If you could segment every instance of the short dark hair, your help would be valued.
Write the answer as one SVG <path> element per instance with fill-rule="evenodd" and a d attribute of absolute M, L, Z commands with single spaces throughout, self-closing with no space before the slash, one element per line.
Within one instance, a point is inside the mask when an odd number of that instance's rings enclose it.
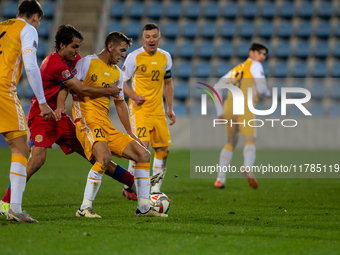
<path fill-rule="evenodd" d="M 43 10 L 40 4 L 37 0 L 24 0 L 18 7 L 18 15 L 20 16 L 24 16 L 28 18 L 31 18 L 34 14 L 38 14 L 38 16 L 41 20 L 42 19 L 44 15 Z"/>
<path fill-rule="evenodd" d="M 109 33 L 105 40 L 105 47 L 107 48 L 110 43 L 113 43 L 115 46 L 121 43 L 122 42 L 126 42 L 129 47 L 133 44 L 132 43 L 133 39 L 128 37 L 122 33 L 117 31 L 114 31 Z"/>
<path fill-rule="evenodd" d="M 153 23 L 147 23 L 143 28 L 143 32 L 146 31 L 156 29 L 157 29 L 159 33 L 160 31 L 160 30 L 157 24 Z"/>
<path fill-rule="evenodd" d="M 76 29 L 71 25 L 67 24 L 68 25 L 60 25 L 57 32 L 55 36 L 55 47 L 58 51 L 60 48 L 60 44 L 62 43 L 66 45 L 72 43 L 74 37 L 78 38 L 82 41 L 81 42 L 84 40 L 83 36 L 80 31 L 79 31 Z"/>
<path fill-rule="evenodd" d="M 268 53 L 268 47 L 264 44 L 260 42 L 255 42 L 253 43 L 252 43 L 249 49 L 250 50 L 255 51 L 259 51 L 263 49 L 267 51 L 265 52 Z"/>

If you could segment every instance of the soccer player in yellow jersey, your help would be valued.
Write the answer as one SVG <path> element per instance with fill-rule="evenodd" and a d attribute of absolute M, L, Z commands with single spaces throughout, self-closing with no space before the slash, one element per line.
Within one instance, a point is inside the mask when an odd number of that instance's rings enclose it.
<path fill-rule="evenodd" d="M 76 213 L 76 216 L 82 217 L 90 207 L 92 209 L 92 203 L 100 187 L 103 175 L 111 161 L 112 155 L 129 159 L 137 162 L 134 176 L 138 199 L 138 206 L 135 216 L 162 217 L 167 217 L 167 215 L 158 213 L 149 205 L 150 181 L 149 175 L 150 159 L 150 153 L 146 148 L 141 145 L 141 141 L 133 134 L 130 123 L 127 106 L 124 100 L 124 95 L 122 90 L 119 96 L 114 99 L 115 104 L 118 115 L 128 134 L 124 134 L 113 127 L 108 116 L 109 110 L 110 97 L 102 97 L 94 98 L 73 94 L 73 118 L 76 124 L 76 131 L 77 137 L 84 149 L 86 157 L 90 160 L 95 156 L 96 162 L 89 172 L 82 205 Z M 90 55 L 78 61 L 75 68 L 76 77 L 83 82 L 85 86 L 98 87 L 105 87 L 114 82 L 119 81 L 117 86 L 123 89 L 123 76 L 121 71 L 116 65 L 122 57 L 125 57 L 127 49 L 133 41 L 120 32 L 112 32 L 106 37 L 105 44 L 105 48 L 97 55 Z M 91 217 L 101 218 L 98 214 L 92 212 Z"/>
<path fill-rule="evenodd" d="M 150 141 L 152 146 L 155 150 L 155 155 L 153 163 L 153 174 L 155 174 L 166 171 L 166 161 L 171 143 L 171 139 L 166 120 L 163 103 L 163 85 L 164 87 L 164 92 L 167 105 L 167 115 L 171 121 L 169 125 L 173 125 L 176 121 L 176 117 L 173 111 L 173 87 L 171 70 L 172 64 L 172 60 L 169 53 L 161 49 L 157 48 L 161 37 L 159 27 L 153 23 L 147 23 L 143 29 L 143 41 L 145 45 L 129 54 L 123 66 L 124 78 L 124 92 L 130 98 L 129 103 L 130 116 L 132 124 L 133 131 L 148 149 Z M 123 195 L 127 196 L 128 199 L 134 199 L 133 195 L 129 189 L 125 186 L 123 191 Z M 159 192 L 162 182 L 162 180 L 151 189 L 151 193 Z M 133 174 L 134 162 L 130 161 L 129 169 Z M 126 82 L 131 79 L 131 90 Z"/>
<path fill-rule="evenodd" d="M 40 115 L 47 119 L 55 116 L 51 108 L 47 105 L 42 86 L 42 80 L 37 62 L 36 53 L 38 45 L 38 38 L 37 29 L 43 16 L 43 12 L 40 3 L 34 0 L 25 0 L 19 5 L 17 18 L 11 19 L 0 23 L 0 123 L 0 132 L 5 138 L 11 150 L 12 154 L 10 172 L 10 178 L 12 189 L 10 204 L 10 208 L 7 215 L 7 221 L 28 222 L 38 222 L 30 217 L 28 213 L 22 210 L 21 205 L 26 182 L 26 173 L 27 159 L 29 152 L 27 141 L 27 127 L 24 114 L 19 100 L 17 96 L 16 88 L 22 73 L 22 69 L 24 64 L 29 83 L 36 96 L 39 103 Z"/>
<path fill-rule="evenodd" d="M 253 174 L 249 171 L 255 162 L 256 154 L 255 142 L 256 134 L 255 128 L 247 125 L 248 121 L 254 118 L 254 114 L 248 109 L 247 100 L 245 100 L 245 111 L 244 115 L 233 115 L 233 97 L 231 92 L 229 90 L 228 96 L 224 103 L 224 111 L 221 105 L 217 106 L 217 112 L 218 118 L 225 119 L 230 123 L 232 122 L 236 123 L 245 123 L 245 125 L 239 124 L 227 125 L 227 143 L 220 153 L 219 166 L 229 166 L 232 159 L 234 149 L 238 140 L 238 134 L 240 131 L 243 136 L 245 144 L 243 152 L 244 159 L 243 170 L 250 186 L 255 189 L 259 186 Z M 219 83 L 233 84 L 241 89 L 245 98 L 247 98 L 249 87 L 253 88 L 254 108 L 259 98 L 259 94 L 269 96 L 270 94 L 267 87 L 262 64 L 265 59 L 269 49 L 264 45 L 260 43 L 254 43 L 250 46 L 249 53 L 249 57 L 246 61 L 232 69 L 220 79 Z M 218 177 L 214 185 L 217 188 L 224 188 L 226 180 L 226 172 L 219 172 Z M 215 84 L 215 89 L 222 98 L 222 89 L 216 88 Z"/>

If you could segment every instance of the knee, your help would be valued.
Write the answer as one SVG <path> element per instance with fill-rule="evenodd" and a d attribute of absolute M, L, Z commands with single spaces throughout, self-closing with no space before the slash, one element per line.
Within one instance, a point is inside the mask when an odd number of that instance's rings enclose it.
<path fill-rule="evenodd" d="M 105 166 L 106 167 L 108 167 L 111 161 L 111 154 L 106 153 L 105 155 L 101 155 L 103 156 L 99 159 L 97 159 L 97 163 L 98 162 Z"/>
<path fill-rule="evenodd" d="M 138 156 L 138 160 L 135 162 L 145 163 L 143 162 L 149 163 L 151 159 L 151 156 L 149 151 L 147 150 L 143 150 Z"/>
<path fill-rule="evenodd" d="M 37 155 L 39 156 L 31 157 L 30 160 L 32 160 L 34 167 L 34 169 L 38 170 L 40 167 L 44 165 L 46 158 L 44 155 Z"/>

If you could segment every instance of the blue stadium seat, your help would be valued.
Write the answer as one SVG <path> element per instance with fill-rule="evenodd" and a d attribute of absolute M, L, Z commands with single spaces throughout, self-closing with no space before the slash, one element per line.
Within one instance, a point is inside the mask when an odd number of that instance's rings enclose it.
<path fill-rule="evenodd" d="M 48 54 L 47 53 L 48 41 L 44 40 L 40 40 L 38 46 L 37 53 L 37 57 L 41 58 L 45 58 Z"/>
<path fill-rule="evenodd" d="M 295 52 L 295 56 L 301 58 L 308 58 L 311 51 L 311 47 L 309 42 L 301 40 L 297 42 L 296 50 Z"/>
<path fill-rule="evenodd" d="M 140 47 L 138 46 L 137 42 L 133 43 L 132 43 L 131 47 L 129 47 L 128 51 L 127 49 L 127 54 L 125 55 L 128 55 L 129 54 Z M 124 61 L 119 61 L 122 62 Z"/>
<path fill-rule="evenodd" d="M 287 81 L 286 79 L 276 78 L 273 82 L 273 83 L 272 87 L 275 88 L 273 87 L 277 88 L 277 93 L 279 100 L 281 97 L 281 88 L 286 87 L 287 87 Z"/>
<path fill-rule="evenodd" d="M 212 73 L 214 77 L 216 77 L 220 78 L 226 74 L 230 71 L 231 67 L 228 61 L 223 60 L 219 60 Z"/>
<path fill-rule="evenodd" d="M 330 49 L 329 44 L 327 40 L 318 40 L 316 43 L 315 49 L 314 52 L 315 57 L 322 58 L 327 58 L 330 52 Z"/>
<path fill-rule="evenodd" d="M 177 19 L 181 16 L 182 10 L 181 2 L 177 1 L 171 1 L 168 6 L 164 9 L 164 13 L 166 17 L 170 18 Z"/>
<path fill-rule="evenodd" d="M 178 78 L 186 79 L 190 78 L 190 77 L 192 73 L 192 65 L 190 61 L 180 61 L 176 67 L 175 67 L 174 71 Z"/>
<path fill-rule="evenodd" d="M 38 33 L 39 37 L 48 38 L 50 34 L 51 24 L 52 26 L 52 21 L 45 19 L 46 20 L 42 20 L 38 28 Z"/>
<path fill-rule="evenodd" d="M 262 63 L 263 68 L 265 76 L 267 77 L 269 74 L 269 65 L 268 61 L 264 61 L 266 62 Z"/>
<path fill-rule="evenodd" d="M 201 116 L 201 103 L 197 102 L 191 102 L 190 107 L 190 115 L 195 116 Z M 196 90 L 200 92 L 200 94 L 203 94 L 204 92 L 200 90 Z M 200 99 L 200 95 L 199 96 Z M 209 107 L 208 108 L 209 110 Z"/>
<path fill-rule="evenodd" d="M 294 104 L 295 105 L 290 105 L 288 109 L 288 116 L 297 117 L 303 117 L 305 116 L 303 112 Z M 296 96 L 299 98 L 300 98 L 301 95 Z"/>
<path fill-rule="evenodd" d="M 210 59 L 214 54 L 214 47 L 213 42 L 209 40 L 210 41 L 201 41 L 199 45 L 198 44 L 198 49 L 195 51 L 198 52 L 198 56 L 202 58 L 206 58 Z M 217 56 L 221 57 L 220 55 Z"/>
<path fill-rule="evenodd" d="M 224 17 L 227 18 L 233 19 L 237 17 L 239 12 L 239 10 L 238 3 L 236 2 L 229 2 L 225 5 L 224 10 Z"/>
<path fill-rule="evenodd" d="M 291 21 L 286 20 L 279 22 L 278 32 L 277 34 L 279 37 L 288 38 L 293 35 L 293 25 Z"/>
<path fill-rule="evenodd" d="M 126 25 L 124 30 L 124 34 L 129 37 L 136 38 L 138 38 L 141 33 L 141 25 L 140 21 L 134 20 L 129 20 Z"/>
<path fill-rule="evenodd" d="M 201 6 L 199 2 L 193 1 L 189 1 L 191 2 L 188 2 L 185 9 L 184 14 L 185 17 L 195 19 L 199 17 L 201 13 Z"/>
<path fill-rule="evenodd" d="M 222 37 L 229 38 L 233 38 L 236 33 L 236 26 L 235 21 L 224 21 L 222 24 L 221 33 L 220 33 Z"/>
<path fill-rule="evenodd" d="M 208 61 L 204 60 L 206 61 L 201 61 L 197 64 L 195 73 L 194 74 L 196 77 L 201 78 L 208 78 L 211 74 L 212 69 L 210 61 Z"/>
<path fill-rule="evenodd" d="M 114 21 L 110 21 L 109 25 L 108 23 L 107 33 L 109 33 L 113 31 L 122 31 L 122 22 L 119 20 L 112 20 Z"/>
<path fill-rule="evenodd" d="M 337 21 L 335 29 L 335 35 L 338 37 L 340 37 L 340 21 Z M 340 10 L 340 7 L 339 8 Z"/>
<path fill-rule="evenodd" d="M 113 18 L 119 18 L 119 19 L 123 17 L 124 16 L 125 8 L 124 2 L 115 2 L 111 5 L 110 16 Z"/>
<path fill-rule="evenodd" d="M 148 17 L 157 19 L 161 17 L 163 12 L 163 6 L 162 2 L 154 1 L 152 3 L 151 1 L 148 7 L 147 15 Z"/>
<path fill-rule="evenodd" d="M 144 6 L 143 2 L 135 1 L 130 3 L 132 4 L 129 6 L 127 5 L 125 9 L 125 11 L 130 18 L 141 18 L 143 16 L 144 12 Z"/>
<path fill-rule="evenodd" d="M 179 82 L 174 88 L 174 98 L 179 100 L 183 100 L 183 101 L 190 97 L 190 92 L 189 85 L 185 82 Z"/>
<path fill-rule="evenodd" d="M 249 50 L 251 43 L 250 41 L 241 41 L 238 45 L 238 56 L 241 58 L 248 58 L 249 54 Z"/>
<path fill-rule="evenodd" d="M 276 3 L 274 2 L 265 2 L 262 7 L 261 12 L 261 16 L 264 18 L 270 18 L 270 19 L 275 17 L 276 15 Z"/>
<path fill-rule="evenodd" d="M 50 19 L 54 17 L 56 3 L 53 1 L 46 1 L 42 3 L 42 6 L 44 14 L 44 18 L 46 18 Z"/>
<path fill-rule="evenodd" d="M 311 113 L 313 117 L 320 117 L 325 116 L 326 111 L 325 110 L 324 106 L 323 106 L 322 102 L 311 102 L 309 105 L 308 109 L 310 113 Z"/>
<path fill-rule="evenodd" d="M 243 13 L 242 11 L 243 17 L 248 18 L 255 18 L 257 15 L 258 11 L 257 4 L 256 2 L 252 2 L 248 1 L 249 2 L 245 2 L 243 8 Z"/>
<path fill-rule="evenodd" d="M 303 3 L 302 1 L 299 9 L 299 16 L 303 18 L 311 18 L 314 14 L 314 7 L 313 2 L 309 2 L 305 1 Z"/>
<path fill-rule="evenodd" d="M 168 52 L 173 58 L 176 54 L 176 44 L 175 40 L 161 40 L 162 44 L 161 43 L 161 48 Z"/>
<path fill-rule="evenodd" d="M 276 57 L 281 58 L 288 58 L 290 54 L 291 50 L 290 43 L 289 41 L 282 41 L 278 42 L 276 49 Z"/>
<path fill-rule="evenodd" d="M 325 38 L 327 38 L 331 36 L 332 32 L 332 27 L 330 21 L 319 21 L 317 25 L 316 33 L 318 37 Z"/>
<path fill-rule="evenodd" d="M 333 68 L 332 73 L 332 77 L 339 78 L 340 78 L 340 63 L 339 61 L 335 61 L 332 66 Z"/>
<path fill-rule="evenodd" d="M 188 20 L 185 23 L 183 29 L 182 27 L 181 35 L 188 38 L 193 38 L 197 36 L 198 32 L 198 26 L 196 21 Z"/>
<path fill-rule="evenodd" d="M 331 117 L 335 117 L 339 118 L 340 116 L 340 103 L 338 102 L 334 102 L 330 105 L 329 112 L 329 116 Z"/>
<path fill-rule="evenodd" d="M 274 76 L 278 78 L 282 78 L 287 77 L 289 73 L 288 64 L 286 61 L 276 61 L 274 68 Z"/>
<path fill-rule="evenodd" d="M 312 87 L 310 91 L 311 93 L 312 99 L 321 100 L 325 98 L 326 94 L 326 85 L 324 81 L 326 79 L 314 79 L 312 85 Z"/>
<path fill-rule="evenodd" d="M 179 46 L 179 50 L 177 50 L 178 53 L 180 57 L 185 58 L 192 58 L 194 56 L 195 52 L 195 43 L 192 41 L 185 41 L 180 45 Z"/>
<path fill-rule="evenodd" d="M 326 61 L 324 61 L 318 60 L 320 61 L 316 61 L 314 64 L 312 75 L 314 77 L 318 78 L 322 78 L 326 77 L 328 72 L 327 65 Z"/>
<path fill-rule="evenodd" d="M 188 113 L 187 108 L 184 102 L 179 102 L 181 103 L 174 103 L 173 106 L 173 111 L 175 112 L 176 116 L 186 116 Z"/>
<path fill-rule="evenodd" d="M 220 8 L 218 2 L 208 2 L 203 9 L 203 13 L 204 17 L 211 19 L 215 19 L 219 16 Z"/>
<path fill-rule="evenodd" d="M 200 29 L 200 35 L 206 38 L 213 38 L 217 33 L 217 26 L 215 21 L 205 21 Z"/>
<path fill-rule="evenodd" d="M 15 18 L 17 14 L 18 5 L 18 1 L 7 1 L 4 3 L 4 7 L 3 14 L 4 18 Z"/>
<path fill-rule="evenodd" d="M 218 47 L 217 48 L 217 53 L 216 55 L 222 58 L 230 58 L 234 53 L 234 47 L 232 42 L 230 41 L 222 41 Z"/>
<path fill-rule="evenodd" d="M 322 1 L 322 3 L 321 1 L 318 9 L 318 13 L 319 17 L 326 18 L 330 18 L 332 16 L 333 12 L 333 3 L 329 1 Z"/>
<path fill-rule="evenodd" d="M 265 38 L 269 38 L 273 35 L 274 31 L 274 26 L 273 22 L 269 21 L 263 21 L 260 23 L 259 32 L 259 36 Z"/>
<path fill-rule="evenodd" d="M 340 100 L 340 85 L 337 79 L 334 79 L 332 86 L 331 84 L 330 94 L 331 98 L 335 100 Z"/>
<path fill-rule="evenodd" d="M 306 61 L 296 61 L 294 65 L 293 76 L 297 78 L 303 78 L 307 76 L 308 74 L 308 65 Z"/>
<path fill-rule="evenodd" d="M 178 35 L 179 31 L 179 25 L 177 21 L 170 21 L 166 22 L 162 30 L 162 36 L 169 38 L 174 38 Z"/>
<path fill-rule="evenodd" d="M 272 45 L 270 40 L 261 40 L 261 42 L 267 46 L 268 50 L 268 52 L 266 56 L 269 57 L 273 54 L 273 52 Z"/>
<path fill-rule="evenodd" d="M 280 9 L 280 16 L 284 18 L 292 18 L 295 14 L 295 7 L 294 2 L 286 1 L 287 2 L 283 2 Z"/>
<path fill-rule="evenodd" d="M 333 51 L 334 57 L 340 58 L 340 40 L 338 40 L 335 42 L 334 53 Z"/>
<path fill-rule="evenodd" d="M 297 36 L 300 37 L 305 38 L 309 38 L 312 34 L 313 32 L 312 27 L 312 23 L 309 21 L 301 20 L 298 25 L 297 32 Z"/>
<path fill-rule="evenodd" d="M 250 21 L 243 21 L 240 28 L 240 36 L 244 38 L 251 38 L 255 33 L 255 27 L 254 22 Z"/>

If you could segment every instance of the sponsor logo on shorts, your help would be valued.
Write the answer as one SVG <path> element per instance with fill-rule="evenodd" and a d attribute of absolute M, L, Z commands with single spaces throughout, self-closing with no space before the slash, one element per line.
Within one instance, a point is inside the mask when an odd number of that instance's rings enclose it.
<path fill-rule="evenodd" d="M 36 135 L 35 138 L 35 142 L 38 142 L 39 143 L 43 141 L 43 136 L 41 135 Z"/>
<path fill-rule="evenodd" d="M 37 43 L 34 39 L 33 43 L 33 47 L 36 48 L 37 48 Z"/>
<path fill-rule="evenodd" d="M 71 75 L 70 71 L 68 70 L 66 70 L 62 72 L 63 79 L 64 77 L 65 79 L 70 77 Z"/>
<path fill-rule="evenodd" d="M 144 72 L 147 70 L 147 67 L 144 65 L 141 66 L 141 71 Z"/>
<path fill-rule="evenodd" d="M 97 82 L 97 75 L 93 74 L 91 77 L 91 80 L 95 82 L 96 80 Z"/>

